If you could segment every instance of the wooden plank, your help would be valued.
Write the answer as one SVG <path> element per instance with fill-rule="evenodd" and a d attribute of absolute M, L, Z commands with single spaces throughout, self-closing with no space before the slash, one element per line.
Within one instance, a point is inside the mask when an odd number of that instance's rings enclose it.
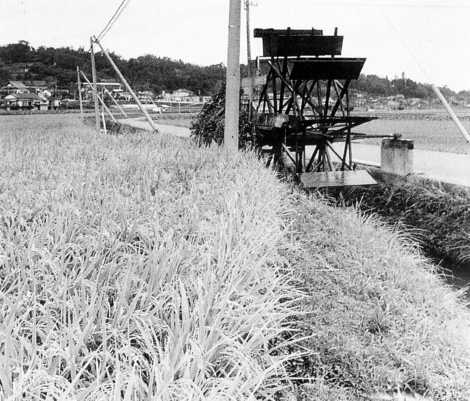
<path fill-rule="evenodd" d="M 303 59 L 293 61 L 293 66 L 291 76 L 291 80 L 319 80 L 336 79 L 340 80 L 345 79 L 358 79 L 366 60 L 365 58 L 319 58 L 308 60 Z"/>
<path fill-rule="evenodd" d="M 310 35 L 319 36 L 323 35 L 323 30 L 313 29 L 315 28 L 309 29 L 284 29 L 286 30 L 269 28 L 267 29 L 262 29 L 258 28 L 254 30 L 254 38 L 260 38 L 268 36 L 283 35 L 297 36 Z"/>
<path fill-rule="evenodd" d="M 338 55 L 341 55 L 343 42 L 343 36 L 329 36 L 301 35 L 294 36 L 288 35 L 263 36 L 263 55 L 266 57 L 279 57 L 302 56 Z"/>
<path fill-rule="evenodd" d="M 351 186 L 356 186 L 375 185 L 377 183 L 366 170 L 357 170 L 353 171 L 334 171 L 322 172 L 304 173 L 299 177 L 304 188 L 329 188 Z"/>

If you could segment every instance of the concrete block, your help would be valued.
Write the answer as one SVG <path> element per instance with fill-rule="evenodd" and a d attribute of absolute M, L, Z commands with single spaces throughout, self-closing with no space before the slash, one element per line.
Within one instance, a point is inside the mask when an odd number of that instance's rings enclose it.
<path fill-rule="evenodd" d="M 385 139 L 382 141 L 381 152 L 381 170 L 388 173 L 405 176 L 413 173 L 413 156 L 414 142 L 411 140 L 407 140 L 395 138 L 393 139 Z"/>

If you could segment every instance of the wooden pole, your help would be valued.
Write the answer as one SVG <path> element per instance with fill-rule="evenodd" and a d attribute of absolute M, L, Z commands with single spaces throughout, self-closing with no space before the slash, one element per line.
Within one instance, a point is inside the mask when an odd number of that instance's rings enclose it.
<path fill-rule="evenodd" d="M 230 0 L 229 24 L 228 31 L 228 47 L 227 62 L 225 116 L 224 146 L 230 153 L 238 151 L 239 121 L 240 85 L 240 40 L 241 0 Z"/>
<path fill-rule="evenodd" d="M 454 122 L 459 130 L 466 140 L 466 141 L 470 143 L 470 135 L 459 119 L 441 92 L 438 88 L 438 87 L 433 84 L 432 88 L 438 97 L 445 107 Z"/>
<path fill-rule="evenodd" d="M 103 110 L 101 114 L 102 119 L 103 131 L 106 136 L 107 134 L 106 122 Z"/>
<path fill-rule="evenodd" d="M 146 118 L 151 127 L 153 131 L 158 132 L 158 130 L 154 124 L 153 120 L 145 109 L 135 93 L 117 66 L 112 59 L 108 52 L 104 48 L 95 36 L 93 39 L 98 45 L 106 57 L 126 88 L 128 92 L 129 92 L 136 102 L 139 108 Z"/>
<path fill-rule="evenodd" d="M 113 121 L 113 122 L 117 123 L 117 122 L 114 116 L 110 110 L 107 106 L 104 101 L 99 94 L 97 94 L 97 98 L 101 104 L 102 106 L 110 116 Z M 81 73 L 86 82 L 90 85 L 92 85 L 88 79 L 83 71 L 81 71 Z"/>
<path fill-rule="evenodd" d="M 90 46 L 91 44 L 90 51 L 91 58 L 92 76 L 93 83 L 92 87 L 92 91 L 94 103 L 95 115 L 95 126 L 97 133 L 100 133 L 100 120 L 99 109 L 97 89 L 96 82 L 97 84 L 97 77 L 95 59 L 93 40 L 94 39 L 90 38 Z"/>
<path fill-rule="evenodd" d="M 247 60 L 249 83 L 248 87 L 249 107 L 248 113 L 249 117 L 250 122 L 251 121 L 252 113 L 253 95 L 254 85 L 254 75 L 252 70 L 251 41 L 250 15 L 250 0 L 245 0 L 246 16 L 247 52 Z"/>
<path fill-rule="evenodd" d="M 124 110 L 114 98 L 107 88 L 103 86 L 103 89 L 106 94 L 110 97 L 113 102 L 117 107 L 122 115 L 126 118 L 128 117 L 127 113 Z"/>
<path fill-rule="evenodd" d="M 80 112 L 81 118 L 83 118 L 84 117 L 83 112 L 83 105 L 81 89 L 82 89 L 81 84 L 80 74 L 80 70 L 78 66 L 77 67 L 77 83 L 79 96 Z"/>

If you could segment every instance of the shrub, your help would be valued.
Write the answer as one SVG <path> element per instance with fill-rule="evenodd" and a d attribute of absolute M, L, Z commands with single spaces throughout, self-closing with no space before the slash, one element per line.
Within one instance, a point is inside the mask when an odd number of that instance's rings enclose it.
<path fill-rule="evenodd" d="M 219 93 L 212 97 L 211 101 L 205 104 L 202 110 L 193 121 L 191 125 L 191 135 L 199 145 L 209 145 L 213 143 L 220 145 L 223 143 L 225 122 L 225 85 Z M 241 105 L 240 109 L 239 126 L 239 148 L 249 148 L 252 143 L 252 125 L 249 120 L 246 108 Z"/>

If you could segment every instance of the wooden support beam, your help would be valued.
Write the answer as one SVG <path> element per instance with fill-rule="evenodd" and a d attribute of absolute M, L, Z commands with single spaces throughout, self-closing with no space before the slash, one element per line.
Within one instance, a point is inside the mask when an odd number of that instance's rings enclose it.
<path fill-rule="evenodd" d="M 100 117 L 98 100 L 97 87 L 96 88 L 97 77 L 95 59 L 94 47 L 93 40 L 94 39 L 90 38 L 90 53 L 91 57 L 92 79 L 93 83 L 92 87 L 92 91 L 94 104 L 95 114 L 95 126 L 97 133 L 100 133 Z"/>
<path fill-rule="evenodd" d="M 111 65 L 126 88 L 128 92 L 129 92 L 136 102 L 139 108 L 144 115 L 153 131 L 158 133 L 158 130 L 154 124 L 153 120 L 145 109 L 135 93 L 113 60 L 109 54 L 102 45 L 98 39 L 94 36 L 93 41 L 97 43 L 103 53 L 108 60 Z"/>
<path fill-rule="evenodd" d="M 80 75 L 80 70 L 78 66 L 77 67 L 77 84 L 79 97 L 80 111 L 81 118 L 83 118 L 84 117 L 83 112 L 83 105 L 82 96 L 81 89 L 82 91 Z"/>
<path fill-rule="evenodd" d="M 103 89 L 105 93 L 109 96 L 120 112 L 122 114 L 124 118 L 127 118 L 128 116 L 127 114 L 121 106 L 112 95 L 107 88 L 103 86 Z"/>
<path fill-rule="evenodd" d="M 433 83 L 432 87 L 433 91 L 434 91 L 441 102 L 442 102 L 453 121 L 456 125 L 461 134 L 463 135 L 466 140 L 466 141 L 470 143 L 470 135 L 466 129 L 460 121 L 458 117 L 453 110 L 439 89 Z"/>
<path fill-rule="evenodd" d="M 110 116 L 113 121 L 113 122 L 117 123 L 117 121 L 112 113 L 107 106 L 104 101 L 98 93 L 96 95 L 98 99 L 102 106 Z M 82 70 L 81 73 L 86 82 L 90 85 L 91 85 L 90 81 L 88 79 Z"/>

